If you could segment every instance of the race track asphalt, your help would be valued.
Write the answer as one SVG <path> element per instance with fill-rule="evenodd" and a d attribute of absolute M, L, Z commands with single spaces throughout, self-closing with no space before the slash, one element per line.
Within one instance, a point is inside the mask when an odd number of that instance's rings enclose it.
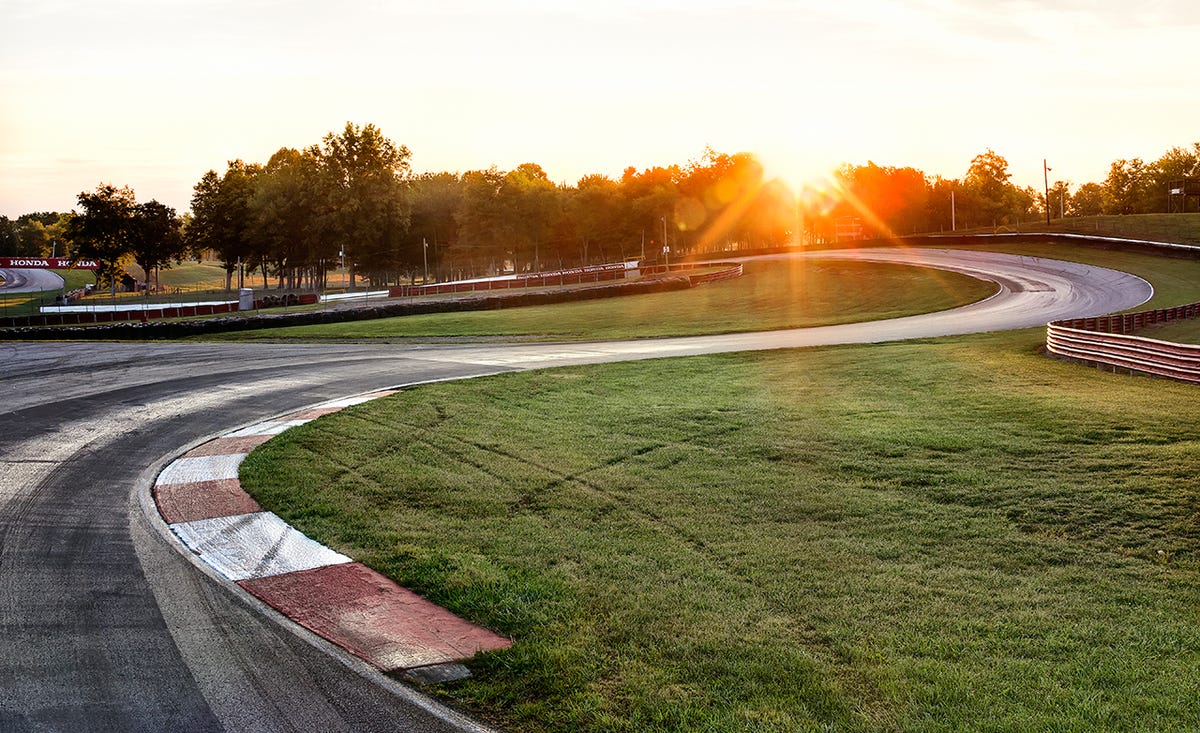
<path fill-rule="evenodd" d="M 21 343 L 0 345 L 0 731 L 83 730 L 292 731 L 471 730 L 473 724 L 299 636 L 201 573 L 166 540 L 143 510 L 138 495 L 168 458 L 209 436 L 323 400 L 400 384 L 551 366 L 744 350 L 914 338 L 1039 325 L 1051 319 L 1104 313 L 1136 306 L 1151 296 L 1150 286 L 1138 278 L 1095 267 L 985 253 L 896 250 L 865 255 L 873 259 L 912 261 L 985 275 L 1001 284 L 1001 292 L 986 301 L 954 311 L 876 323 L 754 334 L 580 344 L 372 345 Z"/>
<path fill-rule="evenodd" d="M 47 291 L 55 291 L 63 288 L 65 283 L 62 277 L 52 271 L 41 269 L 15 269 L 5 268 L 0 270 L 0 279 L 3 283 L 0 287 L 0 293 L 29 293 Z"/>

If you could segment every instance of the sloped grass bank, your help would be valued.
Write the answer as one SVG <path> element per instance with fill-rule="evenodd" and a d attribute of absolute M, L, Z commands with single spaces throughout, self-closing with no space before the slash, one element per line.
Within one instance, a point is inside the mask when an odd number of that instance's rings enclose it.
<path fill-rule="evenodd" d="M 242 467 L 242 481 L 261 502 L 313 537 L 363 560 L 439 603 L 514 638 L 514 648 L 474 660 L 475 678 L 431 691 L 484 717 L 521 731 L 1070 730 L 1186 730 L 1200 727 L 1200 502 L 1196 481 L 1200 448 L 1195 386 L 1107 374 L 1039 357 L 1040 329 L 1019 332 L 904 343 L 741 354 L 550 370 L 423 387 L 299 427 L 255 451 Z"/>

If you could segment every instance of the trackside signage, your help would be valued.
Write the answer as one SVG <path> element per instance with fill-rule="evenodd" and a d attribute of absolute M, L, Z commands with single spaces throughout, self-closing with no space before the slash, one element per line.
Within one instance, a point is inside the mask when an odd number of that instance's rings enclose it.
<path fill-rule="evenodd" d="M 49 269 L 74 269 L 97 270 L 100 266 L 97 260 L 79 260 L 72 264 L 72 260 L 68 258 L 38 258 L 34 257 L 22 258 L 6 258 L 0 257 L 0 268 Z"/>

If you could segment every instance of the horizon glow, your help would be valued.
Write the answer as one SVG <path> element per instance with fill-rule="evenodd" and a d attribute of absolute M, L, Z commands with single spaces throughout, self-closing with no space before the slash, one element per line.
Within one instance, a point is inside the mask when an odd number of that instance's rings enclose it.
<path fill-rule="evenodd" d="M 1197 142 L 1200 99 L 1184 74 L 1171 73 L 1200 34 L 1200 4 L 1176 0 L 1129 4 L 1112 0 L 851 0 L 840 3 L 777 0 L 521 1 L 499 5 L 472 0 L 438 3 L 354 3 L 342 9 L 312 0 L 101 0 L 95 1 L 9 0 L 0 13 L 6 30 L 0 63 L 0 215 L 76 208 L 75 196 L 103 182 L 131 186 L 141 202 L 153 198 L 185 212 L 198 178 L 236 158 L 263 163 L 280 147 L 307 147 L 348 122 L 372 123 L 412 152 L 413 172 L 456 171 L 538 162 L 556 182 L 574 183 L 589 172 L 619 177 L 623 169 L 688 163 L 710 146 L 721 152 L 751 152 L 794 189 L 823 180 L 842 162 L 918 168 L 928 175 L 962 178 L 972 157 L 990 147 L 1008 160 L 1015 184 L 1041 190 L 1042 159 L 1048 159 L 1054 181 L 1101 182 L 1116 158 L 1156 159 L 1169 148 Z"/>

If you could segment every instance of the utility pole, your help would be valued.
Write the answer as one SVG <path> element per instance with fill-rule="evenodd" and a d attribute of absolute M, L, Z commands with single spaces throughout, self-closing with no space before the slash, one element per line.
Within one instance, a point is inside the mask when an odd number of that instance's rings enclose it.
<path fill-rule="evenodd" d="M 951 193 L 951 204 L 952 226 L 952 232 L 956 231 L 956 215 L 955 196 L 955 192 L 952 188 Z"/>
<path fill-rule="evenodd" d="M 423 238 L 423 253 L 424 275 L 423 285 L 427 285 L 429 278 L 427 255 L 428 244 L 427 243 L 426 238 Z"/>
<path fill-rule="evenodd" d="M 1045 196 L 1044 203 L 1045 201 L 1046 223 L 1048 227 L 1051 222 L 1048 188 L 1048 172 L 1050 169 L 1048 168 L 1046 159 L 1043 160 L 1044 174 Z"/>
<path fill-rule="evenodd" d="M 663 250 L 666 266 L 666 271 L 669 272 L 669 247 L 667 244 L 667 239 L 666 216 L 661 217 L 663 224 Z"/>

